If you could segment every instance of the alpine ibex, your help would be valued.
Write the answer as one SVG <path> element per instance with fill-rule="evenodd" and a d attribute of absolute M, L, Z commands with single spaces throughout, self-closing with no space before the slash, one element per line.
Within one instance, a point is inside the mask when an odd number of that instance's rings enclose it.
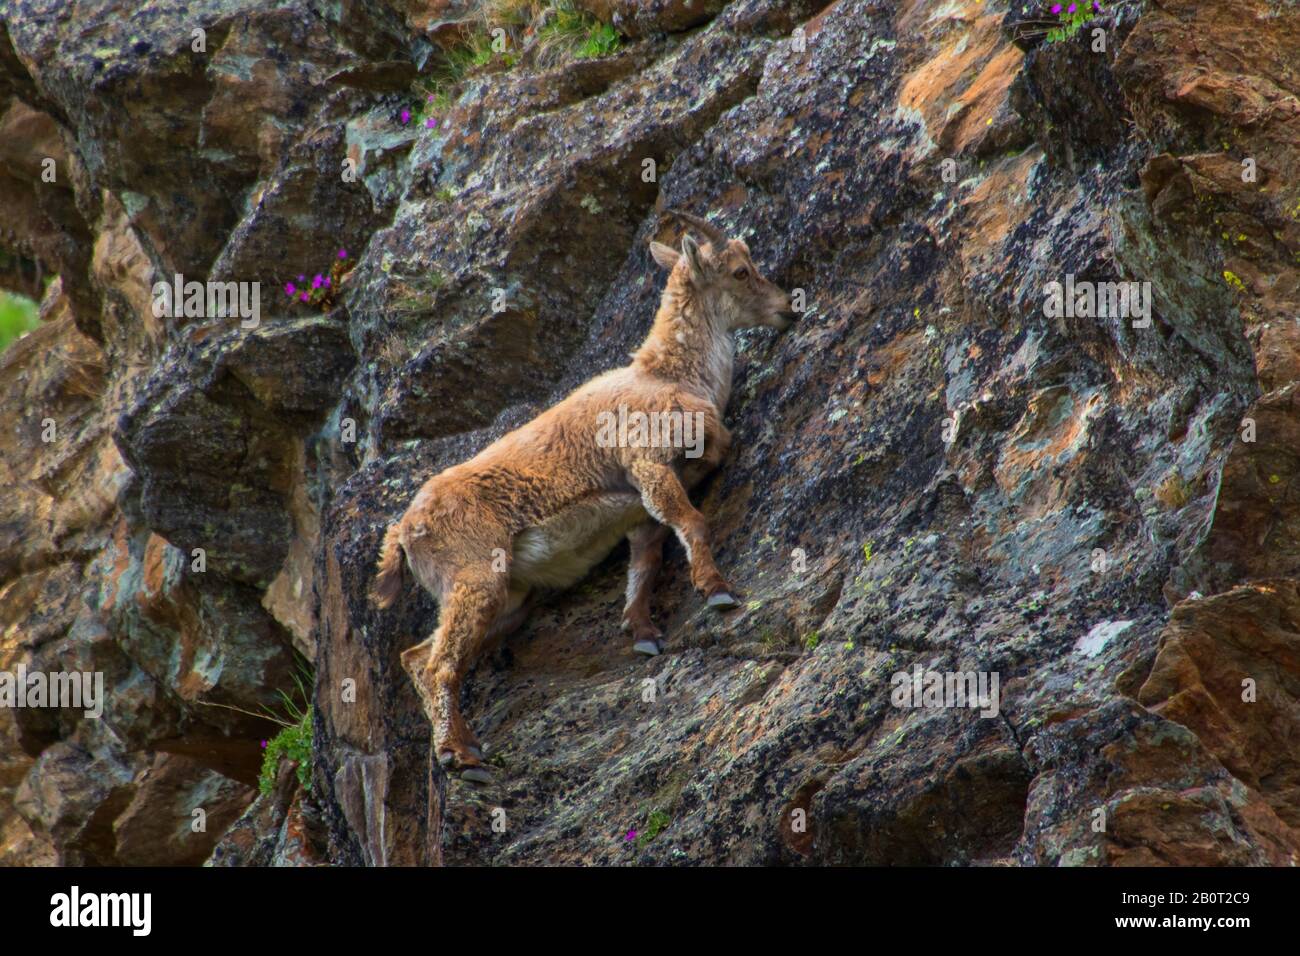
<path fill-rule="evenodd" d="M 680 253 L 656 241 L 649 244 L 653 259 L 670 273 L 651 331 L 630 365 L 601 374 L 525 425 L 501 437 L 470 460 L 439 473 L 424 484 L 401 519 L 386 530 L 372 596 L 379 608 L 390 607 L 402 588 L 403 553 L 416 579 L 440 603 L 439 623 L 432 636 L 401 654 L 431 719 L 438 762 L 472 781 L 487 781 L 481 750 L 458 709 L 462 680 L 482 648 L 523 624 L 536 588 L 566 588 L 581 578 L 626 536 L 631 550 L 623 628 L 631 633 L 634 651 L 656 656 L 662 635 L 650 620 L 649 599 L 669 527 L 685 547 L 692 583 L 713 609 L 735 608 L 737 601 L 713 560 L 706 520 L 690 501 L 686 491 L 725 458 L 731 438 L 721 419 L 730 393 L 734 358 L 733 330 L 757 325 L 786 329 L 795 316 L 789 295 L 759 274 L 743 240 L 730 240 L 706 219 L 672 212 L 708 240 L 702 245 L 684 235 Z M 681 441 L 609 440 L 609 419 L 634 414 L 701 426 L 702 448 L 684 449 Z"/>

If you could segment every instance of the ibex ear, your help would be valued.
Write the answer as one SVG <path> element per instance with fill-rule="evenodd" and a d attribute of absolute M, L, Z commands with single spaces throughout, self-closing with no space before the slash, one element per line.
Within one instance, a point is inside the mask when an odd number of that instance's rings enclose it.
<path fill-rule="evenodd" d="M 689 234 L 682 237 L 682 253 L 689 265 L 692 279 L 697 282 L 705 280 L 707 266 L 702 252 L 697 242 Z"/>
<path fill-rule="evenodd" d="M 670 247 L 653 240 L 650 244 L 651 254 L 656 263 L 665 269 L 671 271 L 676 265 L 680 258 L 680 254 Z"/>

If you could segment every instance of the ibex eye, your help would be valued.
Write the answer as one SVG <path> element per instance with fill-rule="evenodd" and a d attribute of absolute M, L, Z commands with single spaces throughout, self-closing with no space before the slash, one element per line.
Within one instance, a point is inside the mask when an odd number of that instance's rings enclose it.
<path fill-rule="evenodd" d="M 742 267 L 736 270 L 733 274 L 734 278 L 738 280 L 745 280 L 748 276 L 748 270 Z"/>

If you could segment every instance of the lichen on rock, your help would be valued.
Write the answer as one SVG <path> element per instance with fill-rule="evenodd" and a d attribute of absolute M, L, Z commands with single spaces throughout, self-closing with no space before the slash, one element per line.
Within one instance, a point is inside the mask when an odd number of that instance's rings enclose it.
<path fill-rule="evenodd" d="M 41 325 L 1 353 L 0 669 L 102 672 L 107 695 L 100 720 L 66 709 L 0 707 L 0 863 L 281 865 L 553 864 L 1293 865 L 1300 860 L 1300 757 L 1287 749 L 1300 703 L 1300 404 L 1300 137 L 1295 120 L 1300 9 L 1263 0 L 1115 4 L 1070 35 L 1048 40 L 1024 7 L 1004 0 L 581 2 L 575 8 L 621 38 L 584 56 L 544 43 L 546 3 L 520 4 L 499 51 L 478 44 L 497 22 L 468 0 L 350 0 L 346 3 L 150 0 L 126 18 L 112 3 L 13 0 L 0 15 L 0 287 L 41 297 Z M 672 544 L 653 603 L 667 653 L 646 661 L 618 630 L 626 549 L 535 609 L 526 627 L 472 672 L 462 705 L 487 745 L 492 785 L 447 778 L 431 755 L 428 723 L 398 654 L 433 631 L 438 608 L 414 586 L 386 613 L 367 601 L 382 533 L 420 486 L 600 372 L 620 365 L 646 334 L 662 285 L 646 246 L 680 238 L 663 211 L 690 209 L 747 242 L 764 274 L 806 296 L 807 315 L 790 333 L 740 333 L 726 463 L 695 495 L 743 605 L 722 617 L 707 615 Z M 288 760 L 257 795 L 266 718 L 306 657 L 314 666 L 309 789 Z M 260 319 L 156 314 L 151 289 L 177 275 L 202 282 L 261 283 Z M 911 673 L 998 675 L 998 708 L 899 706 L 890 692 Z M 1069 282 L 1139 284 L 1151 314 L 1048 314 L 1046 288 Z"/>

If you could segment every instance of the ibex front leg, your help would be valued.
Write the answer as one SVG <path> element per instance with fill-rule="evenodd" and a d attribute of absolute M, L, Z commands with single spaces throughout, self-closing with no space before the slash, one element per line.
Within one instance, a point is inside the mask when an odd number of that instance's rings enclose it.
<path fill-rule="evenodd" d="M 691 503 L 675 471 L 668 465 L 645 459 L 632 461 L 628 469 L 630 480 L 640 492 L 645 509 L 656 520 L 671 527 L 686 551 L 690 567 L 692 584 L 704 596 L 709 607 L 723 610 L 736 607 L 739 603 L 731 593 L 731 589 L 716 567 L 711 550 L 707 523 L 703 516 Z"/>

